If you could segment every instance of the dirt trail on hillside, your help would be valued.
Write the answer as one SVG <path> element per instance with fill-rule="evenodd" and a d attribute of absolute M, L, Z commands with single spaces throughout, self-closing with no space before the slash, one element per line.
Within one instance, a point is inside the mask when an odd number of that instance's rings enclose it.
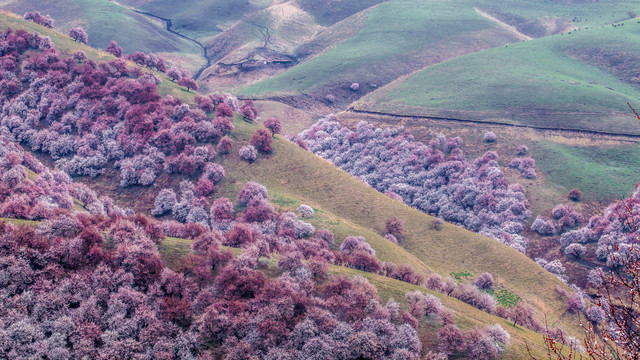
<path fill-rule="evenodd" d="M 481 125 L 487 125 L 520 128 L 525 128 L 537 130 L 552 131 L 560 133 L 579 135 L 596 135 L 603 136 L 636 142 L 640 142 L 640 134 L 630 134 L 584 129 L 577 129 L 554 127 L 549 127 L 493 121 L 478 120 L 436 116 L 420 115 L 404 115 L 373 111 L 361 110 L 350 107 L 343 111 L 345 113 L 350 113 L 381 116 L 397 118 L 412 119 L 423 119 L 435 121 L 466 123 Z"/>
<path fill-rule="evenodd" d="M 474 8 L 475 11 L 482 16 L 490 20 L 495 22 L 518 37 L 519 39 L 524 40 L 531 40 L 535 39 L 518 31 L 515 27 L 504 22 L 477 8 Z"/>

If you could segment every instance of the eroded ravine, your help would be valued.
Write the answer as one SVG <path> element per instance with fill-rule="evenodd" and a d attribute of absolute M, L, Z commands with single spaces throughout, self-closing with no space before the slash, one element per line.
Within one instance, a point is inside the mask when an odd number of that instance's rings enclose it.
<path fill-rule="evenodd" d="M 165 23 L 167 31 L 192 43 L 198 46 L 201 50 L 201 54 L 205 61 L 205 65 L 198 69 L 194 76 L 194 80 L 198 80 L 201 75 L 205 70 L 211 66 L 212 59 L 209 57 L 207 48 L 202 43 L 195 39 L 187 36 L 176 31 L 172 27 L 172 20 L 167 18 L 162 17 L 154 14 L 136 9 L 131 9 L 133 12 L 156 19 L 161 21 Z"/>

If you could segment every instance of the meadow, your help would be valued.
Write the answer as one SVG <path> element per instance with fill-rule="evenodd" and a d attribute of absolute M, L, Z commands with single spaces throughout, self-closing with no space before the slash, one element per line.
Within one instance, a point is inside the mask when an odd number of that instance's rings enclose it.
<path fill-rule="evenodd" d="M 556 35 L 478 52 L 447 61 L 417 73 L 398 85 L 379 94 L 374 93 L 358 102 L 355 108 L 406 115 L 441 116 L 479 121 L 487 121 L 544 128 L 583 130 L 628 134 L 640 134 L 640 127 L 635 119 L 629 116 L 628 103 L 640 103 L 640 89 L 603 68 L 569 56 L 568 51 L 589 51 L 594 48 L 612 52 L 622 50 L 636 54 L 640 31 L 640 25 L 634 19 L 624 22 L 625 26 L 597 28 Z"/>

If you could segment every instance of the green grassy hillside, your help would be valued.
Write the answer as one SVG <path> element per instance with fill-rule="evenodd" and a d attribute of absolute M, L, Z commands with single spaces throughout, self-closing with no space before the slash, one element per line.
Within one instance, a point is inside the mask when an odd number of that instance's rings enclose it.
<path fill-rule="evenodd" d="M 55 19 L 55 28 L 64 33 L 72 26 L 82 26 L 87 32 L 90 45 L 102 49 L 106 47 L 110 40 L 116 40 L 126 53 L 137 51 L 163 53 L 198 54 L 199 50 L 194 44 L 167 31 L 163 23 L 153 21 L 142 15 L 138 14 L 115 2 L 100 0 L 9 0 L 0 2 L 0 8 L 14 12 L 20 15 L 27 11 L 38 11 L 44 14 L 49 14 Z"/>
<path fill-rule="evenodd" d="M 329 94 L 332 90 L 347 89 L 352 82 L 357 82 L 364 86 L 363 90 L 384 84 L 402 75 L 443 58 L 511 42 L 513 38 L 495 29 L 496 24 L 484 18 L 470 7 L 461 7 L 448 2 L 430 1 L 389 1 L 381 4 L 370 10 L 364 25 L 356 34 L 325 53 L 295 67 L 283 74 L 240 90 L 240 95 L 261 97 L 279 94 L 295 94 L 308 93 Z"/>
<path fill-rule="evenodd" d="M 337 106 L 341 106 L 362 95 L 414 71 L 454 58 L 488 48 L 519 41 L 527 36 L 535 38 L 578 28 L 593 28 L 632 18 L 640 9 L 636 2 L 608 0 L 586 4 L 561 1 L 531 2 L 515 0 L 497 2 L 491 1 L 391 1 L 384 2 L 370 9 L 366 23 L 359 31 L 338 45 L 282 74 L 238 90 L 241 95 L 261 98 L 288 95 L 310 95 L 321 102 L 327 94 L 335 94 Z M 359 82 L 362 90 L 356 95 L 346 90 L 351 82 Z M 341 9 L 322 10 L 319 2 L 314 2 L 318 11 L 328 14 Z M 317 17 L 321 17 L 313 7 L 301 6 Z M 517 34 L 505 26 L 509 24 L 523 34 Z M 489 14 L 496 19 L 486 18 L 479 10 Z M 496 58 L 487 59 L 487 64 L 495 64 Z"/>
<path fill-rule="evenodd" d="M 235 0 L 188 0 L 184 1 L 162 0 L 123 0 L 122 3 L 159 16 L 172 19 L 176 31 L 193 38 L 204 38 L 214 36 L 227 29 L 233 24 L 241 20 L 248 14 L 264 9 L 271 4 L 270 0 L 239 1 Z"/>
<path fill-rule="evenodd" d="M 587 130 L 633 134 L 640 134 L 640 127 L 635 119 L 630 116 L 626 102 L 640 103 L 640 89 L 631 76 L 626 77 L 617 69 L 609 67 L 608 63 L 599 61 L 615 53 L 622 61 L 625 56 L 636 57 L 640 54 L 640 24 L 635 20 L 628 20 L 622 26 L 591 29 L 557 35 L 484 51 L 457 58 L 421 71 L 395 87 L 368 96 L 354 105 L 360 109 L 410 115 L 429 115 L 527 125 L 536 127 Z M 594 56 L 578 58 L 595 51 Z"/>

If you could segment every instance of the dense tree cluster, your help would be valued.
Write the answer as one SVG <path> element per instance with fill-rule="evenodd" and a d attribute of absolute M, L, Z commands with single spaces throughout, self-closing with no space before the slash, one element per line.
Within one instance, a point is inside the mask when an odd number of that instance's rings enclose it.
<path fill-rule="evenodd" d="M 208 199 L 225 175 L 223 167 L 213 162 L 218 153 L 229 153 L 234 143 L 226 135 L 234 128 L 229 118 L 237 109 L 250 121 L 258 116 L 253 103 L 219 95 L 197 98 L 195 109 L 170 97 L 160 98 L 153 75 L 144 74 L 140 68 L 130 69 L 121 58 L 97 65 L 81 51 L 64 60 L 45 36 L 7 30 L 0 38 L 0 217 L 38 221 L 27 226 L 0 221 L 0 358 L 193 359 L 419 359 L 423 349 L 416 329 L 426 317 L 452 331 L 439 337 L 440 347 L 436 356 L 461 355 L 481 359 L 496 359 L 508 343 L 508 334 L 497 325 L 463 332 L 456 327 L 452 314 L 435 296 L 417 292 L 407 294 L 408 311 L 403 311 L 393 299 L 381 304 L 375 288 L 363 277 L 327 276 L 330 263 L 378 274 L 447 294 L 489 313 L 498 312 L 495 299 L 484 291 L 493 280 L 484 273 L 473 286 L 434 276 L 426 280 L 409 265 L 381 262 L 365 237 L 347 236 L 338 247 L 330 230 L 319 230 L 290 212 L 278 213 L 269 202 L 266 187 L 248 182 L 239 193 L 236 206 L 227 198 Z M 159 217 L 170 214 L 175 220 L 157 220 L 116 206 L 114 201 L 72 181 L 70 175 L 98 176 L 111 164 L 120 169 L 120 186 L 151 185 L 161 172 L 188 176 L 176 189 L 161 189 L 153 203 L 152 215 Z M 457 165 L 480 174 L 474 184 L 501 201 L 511 196 L 529 211 L 521 190 L 507 187 L 507 182 L 490 175 L 495 158 L 468 165 L 457 147 L 433 149 L 431 155 L 449 156 L 436 162 L 459 161 Z M 169 270 L 157 248 L 168 236 L 192 240 L 192 252 L 176 261 Z M 282 126 L 273 122 L 268 130 L 260 129 L 249 147 L 268 153 L 273 136 Z M 54 158 L 57 170 L 49 170 L 18 144 Z M 402 221 L 393 217 L 384 225 L 389 237 L 403 236 Z M 417 158 L 422 149 L 405 135 L 398 135 L 411 150 Z M 157 67 L 158 61 L 133 53 L 143 66 Z M 265 273 L 269 257 L 277 253 L 277 268 Z M 302 204 L 298 209 L 302 217 L 313 216 L 313 208 Z M 463 175 L 445 169 L 448 184 Z M 114 41 L 107 49 L 116 57 L 122 52 Z M 243 249 L 235 259 L 224 246 Z M 438 181 L 440 176 L 424 175 L 423 181 Z M 470 208 L 469 212 L 482 217 L 485 213 Z M 206 116 L 216 111 L 214 120 Z"/>
<path fill-rule="evenodd" d="M 164 73 L 167 71 L 164 59 L 152 53 L 146 54 L 137 50 L 136 52 L 126 55 L 126 59 L 130 60 L 139 65 Z M 116 45 L 113 49 L 115 53 L 121 52 Z"/>
<path fill-rule="evenodd" d="M 593 254 L 605 267 L 616 268 L 626 263 L 633 252 L 633 248 L 638 245 L 638 237 L 637 232 L 640 221 L 637 216 L 640 211 L 640 186 L 636 185 L 635 189 L 630 197 L 612 204 L 605 210 L 604 214 L 591 217 L 584 227 L 564 233 L 561 237 L 561 242 L 565 249 L 565 254 L 572 258 L 580 258 L 589 253 Z M 586 247 L 587 244 L 595 244 L 595 246 Z"/>
<path fill-rule="evenodd" d="M 400 196 L 404 202 L 420 210 L 466 228 L 494 238 L 522 252 L 526 251 L 527 239 L 520 235 L 531 214 L 523 187 L 518 184 L 509 185 L 497 161 L 499 156 L 493 152 L 488 152 L 478 159 L 467 161 L 462 151 L 460 138 L 447 138 L 443 135 L 434 136 L 428 145 L 415 141 L 411 135 L 399 129 L 380 129 L 362 121 L 353 132 L 340 124 L 330 115 L 292 139 L 360 179 L 381 192 L 390 192 Z"/>
<path fill-rule="evenodd" d="M 139 358 L 326 359 L 392 358 L 417 359 L 423 347 L 416 333 L 417 320 L 400 312 L 398 304 L 392 300 L 382 305 L 374 287 L 363 278 L 332 277 L 327 280 L 328 263 L 335 260 L 329 248 L 334 236 L 326 230 L 318 232 L 291 213 L 276 214 L 267 202 L 267 190 L 257 183 L 248 183 L 239 194 L 238 201 L 243 207 L 243 215 L 235 217 L 232 202 L 223 198 L 216 200 L 210 212 L 215 224 L 228 223 L 211 229 L 207 224 L 162 222 L 118 210 L 107 197 L 98 199 L 95 193 L 83 186 L 75 185 L 64 172 L 48 170 L 8 138 L 5 130 L 0 142 L 0 163 L 3 176 L 0 188 L 2 209 L 21 196 L 33 199 L 34 206 L 25 198 L 26 210 L 2 216 L 28 218 L 39 205 L 37 227 L 0 222 L 0 358 Z M 167 269 L 156 247 L 167 235 L 193 239 L 193 252 L 185 258 L 178 272 Z M 281 255 L 277 266 L 285 273 L 275 278 L 267 278 L 261 270 L 266 264 L 261 259 L 276 251 Z M 81 200 L 92 213 L 72 211 L 73 197 Z M 244 252 L 234 260 L 223 244 L 245 248 Z M 162 198 L 169 203 L 177 201 L 171 191 L 162 191 Z M 27 178 L 27 168 L 38 172 Z"/>
<path fill-rule="evenodd" d="M 36 11 L 34 12 L 26 12 L 23 17 L 26 20 L 31 21 L 39 25 L 41 25 L 48 28 L 53 29 L 54 25 L 54 21 L 52 17 L 49 15 L 42 15 L 40 12 Z"/>
<path fill-rule="evenodd" d="M 121 186 L 151 185 L 162 171 L 192 176 L 203 171 L 216 155 L 215 147 L 205 145 L 217 141 L 234 128 L 228 116 L 209 119 L 202 109 L 191 107 L 169 96 L 161 98 L 158 93 L 155 76 L 142 72 L 140 68 L 129 69 L 125 61 L 118 59 L 98 64 L 79 53 L 73 58 L 64 58 L 53 48 L 50 40 L 37 34 L 8 30 L 0 36 L 0 58 L 2 62 L 0 90 L 0 125 L 8 129 L 15 140 L 31 149 L 51 156 L 56 162 L 56 166 L 71 175 L 98 177 L 109 166 L 120 168 Z M 213 107 L 223 103 L 225 108 L 233 109 L 236 100 L 221 96 L 210 96 L 207 100 Z M 160 61 L 156 56 L 133 53 L 133 57 L 156 69 Z M 116 43 L 109 45 L 115 53 L 119 51 Z M 25 51 L 33 48 L 40 51 Z"/>
<path fill-rule="evenodd" d="M 59 170 L 52 171 L 45 167 L 28 152 L 23 151 L 22 147 L 11 141 L 11 137 L 6 128 L 0 127 L 0 217 L 18 219 L 41 221 L 60 213 L 65 213 L 73 210 L 76 198 L 89 213 L 96 215 L 120 215 L 131 214 L 131 210 L 119 208 L 109 197 L 99 197 L 95 192 L 84 185 L 72 182 L 67 174 Z"/>

